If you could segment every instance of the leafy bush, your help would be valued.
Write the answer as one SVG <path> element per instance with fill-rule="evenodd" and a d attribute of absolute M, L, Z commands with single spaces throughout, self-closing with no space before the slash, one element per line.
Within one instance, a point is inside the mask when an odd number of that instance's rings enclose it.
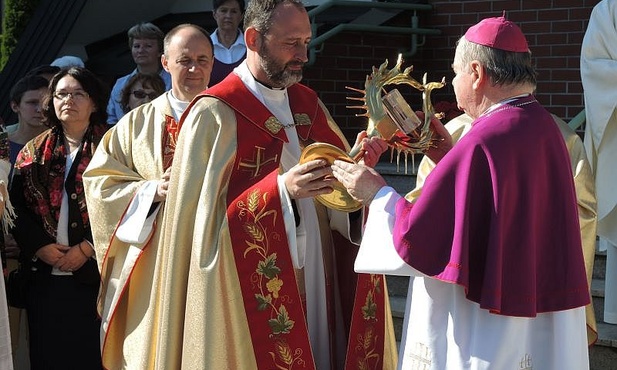
<path fill-rule="evenodd" d="M 2 27 L 3 31 L 0 47 L 0 68 L 3 68 L 17 44 L 22 34 L 36 9 L 40 2 L 40 0 L 6 0 L 4 10 Z"/>

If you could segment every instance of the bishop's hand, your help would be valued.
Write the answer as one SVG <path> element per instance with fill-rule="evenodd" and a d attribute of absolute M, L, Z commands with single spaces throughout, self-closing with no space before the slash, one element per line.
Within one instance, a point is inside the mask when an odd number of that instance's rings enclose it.
<path fill-rule="evenodd" d="M 452 137 L 443 124 L 439 119 L 433 116 L 431 119 L 431 130 L 433 131 L 431 144 L 429 148 L 424 152 L 434 163 L 438 163 L 449 151 L 453 146 Z M 420 111 L 415 113 L 419 116 L 418 117 L 424 120 L 424 113 Z"/>
<path fill-rule="evenodd" d="M 353 198 L 365 205 L 369 205 L 375 195 L 382 187 L 387 185 L 384 179 L 372 168 L 362 164 L 354 164 L 339 160 L 335 160 L 331 166 L 333 175 L 347 190 Z"/>

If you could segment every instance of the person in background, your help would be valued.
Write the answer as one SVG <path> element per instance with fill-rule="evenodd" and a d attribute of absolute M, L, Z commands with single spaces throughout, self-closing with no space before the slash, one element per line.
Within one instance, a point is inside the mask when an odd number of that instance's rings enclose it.
<path fill-rule="evenodd" d="M 214 46 L 214 64 L 209 86 L 212 86 L 223 80 L 226 76 L 246 58 L 246 47 L 243 33 L 239 27 L 242 20 L 245 7 L 245 0 L 213 0 L 213 16 L 217 24 L 217 28 L 212 35 L 212 39 Z"/>
<path fill-rule="evenodd" d="M 15 178 L 10 194 L 17 216 L 15 221 L 14 236 L 21 249 L 20 261 L 30 272 L 30 282 L 26 305 L 28 319 L 31 369 L 101 369 L 99 332 L 100 320 L 96 311 L 96 299 L 100 282 L 100 277 L 94 255 L 90 222 L 83 189 L 82 175 L 99 141 L 107 128 L 105 106 L 109 97 L 107 90 L 93 73 L 85 69 L 73 67 L 57 73 L 50 82 L 43 104 L 43 114 L 46 123 L 50 128 L 27 143 L 19 154 L 15 166 L 23 183 L 18 186 Z"/>
<path fill-rule="evenodd" d="M 370 207 L 365 231 L 356 263 L 356 271 L 378 271 L 411 277 L 408 293 L 399 361 L 399 369 L 588 369 L 589 365 L 585 310 L 590 301 L 578 219 L 576 195 L 568 150 L 554 119 L 535 98 L 536 76 L 526 38 L 519 27 L 502 17 L 485 18 L 471 27 L 458 41 L 452 66 L 455 74 L 452 83 L 458 106 L 475 120 L 469 132 L 454 146 L 448 132 L 436 117 L 430 117 L 435 141 L 426 153 L 436 165 L 424 183 L 421 195 L 411 202 L 396 193 L 376 171 L 363 165 L 334 160 L 333 173 L 353 197 Z M 383 139 L 372 138 L 364 143 L 375 151 L 385 151 L 387 147 Z"/>
<path fill-rule="evenodd" d="M 56 66 L 46 65 L 41 65 L 34 68 L 27 73 L 24 77 L 31 76 L 39 76 L 44 78 L 48 81 L 58 72 L 60 71 L 60 68 Z M 9 124 L 5 126 L 5 131 L 10 134 L 18 128 L 18 124 Z M 13 154 L 16 155 L 16 152 Z"/>
<path fill-rule="evenodd" d="M 617 157 L 617 90 L 614 86 L 617 82 L 617 31 L 615 24 L 617 17 L 617 0 L 602 0 L 594 7 L 582 42 L 580 63 L 581 77 L 584 93 L 586 120 L 584 142 L 594 175 L 597 199 L 599 250 L 606 251 L 606 266 L 604 306 L 604 314 L 603 321 L 610 324 L 617 324 L 617 193 L 614 188 L 617 181 L 617 170 L 614 162 Z"/>
<path fill-rule="evenodd" d="M 164 205 L 180 127 L 180 118 L 191 100 L 199 93 L 207 88 L 213 61 L 212 43 L 207 32 L 197 25 L 182 24 L 169 31 L 165 38 L 162 64 L 172 77 L 172 89 L 157 98 L 130 111 L 105 136 L 84 174 L 84 183 L 90 214 L 98 222 L 93 231 L 98 260 L 100 264 L 102 284 L 99 299 L 99 311 L 103 321 L 100 335 L 102 344 L 103 364 L 108 369 L 140 369 L 144 368 L 175 369 L 184 368 L 176 362 L 182 355 L 182 340 L 175 335 L 176 330 L 181 330 L 184 325 L 162 319 L 158 311 L 159 299 L 152 295 L 160 286 L 159 276 L 154 276 L 153 261 L 166 251 L 165 246 L 160 244 L 164 225 L 173 225 L 178 220 L 170 222 Z M 158 334 L 170 329 L 175 333 L 165 334 L 165 339 L 158 338 Z M 154 230 L 150 238 L 147 230 Z M 124 288 L 128 278 L 130 283 Z"/>
<path fill-rule="evenodd" d="M 114 124 L 124 115 L 124 111 L 121 105 L 121 93 L 128 80 L 134 75 L 138 73 L 147 74 L 159 74 L 165 83 L 166 90 L 171 89 L 171 77 L 167 70 L 161 65 L 161 56 L 163 52 L 163 42 L 164 34 L 158 27 L 151 23 L 140 23 L 128 29 L 128 42 L 132 57 L 137 67 L 129 74 L 118 79 L 114 85 L 111 94 L 107 107 L 107 112 L 108 116 L 107 121 L 110 124 Z"/>
<path fill-rule="evenodd" d="M 11 163 L 14 164 L 18 154 L 24 144 L 47 129 L 43 121 L 42 105 L 42 101 L 47 89 L 49 81 L 43 77 L 38 75 L 28 75 L 17 81 L 10 91 L 10 106 L 13 112 L 15 112 L 18 118 L 17 123 L 8 127 L 13 127 L 9 133 L 9 141 L 11 156 Z"/>
<path fill-rule="evenodd" d="M 17 116 L 17 122 L 7 128 L 10 154 L 9 190 L 14 187 L 13 177 L 19 177 L 19 172 L 13 168 L 18 154 L 26 143 L 47 129 L 43 121 L 42 104 L 49 82 L 44 75 L 51 75 L 49 78 L 59 71 L 59 67 L 43 66 L 28 74 L 17 82 L 10 91 L 10 106 Z M 22 309 L 10 306 L 9 312 L 15 369 L 29 368 L 27 350 L 27 332 L 26 319 Z M 13 236 L 13 231 L 9 228 L 4 235 L 4 243 L 7 271 L 17 269 L 20 249 Z M 22 184 L 22 180 L 18 180 L 17 184 Z"/>
<path fill-rule="evenodd" d="M 18 154 L 26 143 L 47 129 L 43 121 L 42 105 L 42 101 L 47 91 L 48 82 L 44 77 L 34 75 L 32 76 L 26 76 L 19 80 L 12 88 L 10 92 L 10 105 L 12 110 L 17 114 L 18 120 L 16 124 L 8 127 L 17 127 L 8 133 L 9 157 L 11 165 L 7 184 L 9 189 L 12 188 L 13 168 Z M 19 247 L 15 241 L 11 232 L 4 233 L 4 244 L 7 269 L 11 270 L 17 267 L 17 260 L 19 256 Z"/>
<path fill-rule="evenodd" d="M 125 113 L 125 114 L 139 106 L 155 99 L 166 91 L 164 82 L 159 75 L 144 74 L 138 73 L 130 78 L 124 88 L 121 95 L 121 105 Z"/>
<path fill-rule="evenodd" d="M 49 81 L 53 76 L 61 70 L 61 68 L 56 66 L 46 65 L 40 65 L 30 70 L 26 75 L 26 76 L 35 75 L 41 76 L 45 78 Z"/>
<path fill-rule="evenodd" d="M 72 67 L 76 67 L 85 68 L 85 64 L 82 59 L 76 56 L 66 55 L 67 56 L 62 56 L 55 59 L 50 65 L 62 69 L 67 69 Z"/>

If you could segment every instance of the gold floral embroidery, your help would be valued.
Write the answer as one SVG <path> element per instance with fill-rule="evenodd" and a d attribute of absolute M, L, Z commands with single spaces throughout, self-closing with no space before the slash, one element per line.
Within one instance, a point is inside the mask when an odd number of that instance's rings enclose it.
<path fill-rule="evenodd" d="M 277 277 L 276 277 L 272 279 L 266 284 L 266 286 L 269 292 L 271 292 L 273 297 L 275 298 L 279 298 L 279 294 L 278 294 L 284 282 Z"/>
<path fill-rule="evenodd" d="M 375 302 L 375 294 L 382 294 L 381 287 L 381 281 L 382 279 L 380 275 L 370 275 L 371 277 L 370 283 L 371 285 L 368 292 L 366 297 L 365 304 L 362 308 L 363 318 L 366 320 L 376 320 L 377 305 Z"/>
<path fill-rule="evenodd" d="M 374 296 L 382 294 L 381 283 L 382 279 L 380 275 L 371 275 L 370 286 L 366 297 L 364 306 L 362 306 L 362 311 L 363 319 L 372 323 L 367 325 L 363 334 L 358 334 L 355 350 L 358 355 L 358 369 L 361 370 L 375 369 L 381 362 L 381 357 L 376 348 L 378 343 L 379 337 L 375 335 L 374 328 L 377 321 L 377 304 Z"/>
<path fill-rule="evenodd" d="M 260 190 L 254 190 L 247 195 L 246 203 L 242 201 L 238 202 L 239 218 L 246 218 L 243 228 L 249 238 L 245 240 L 247 247 L 244 252 L 244 258 L 251 253 L 257 253 L 259 258 L 252 281 L 254 282 L 255 298 L 257 302 L 259 311 L 270 311 L 270 317 L 268 324 L 271 331 L 270 338 L 276 337 L 273 350 L 270 354 L 278 370 L 290 369 L 296 364 L 304 364 L 305 362 L 302 358 L 303 352 L 300 348 L 293 350 L 286 341 L 284 335 L 290 334 L 296 322 L 290 316 L 284 303 L 289 302 L 289 297 L 284 294 L 280 295 L 284 282 L 280 277 L 281 269 L 277 263 L 277 254 L 270 252 L 269 240 L 280 240 L 280 236 L 275 232 L 269 233 L 267 226 L 266 219 L 271 216 L 273 225 L 277 215 L 277 210 L 267 210 L 266 206 L 268 198 L 268 192 L 261 194 Z"/>
<path fill-rule="evenodd" d="M 301 367 L 305 367 L 305 361 L 301 358 L 303 353 L 302 349 L 297 349 L 294 351 L 292 351 L 289 345 L 284 341 L 277 341 L 275 345 L 276 355 L 272 351 L 270 354 L 272 358 L 276 365 L 276 369 L 283 370 L 287 370 L 292 368 L 294 364 L 296 364 Z M 280 362 L 284 363 L 281 366 Z"/>

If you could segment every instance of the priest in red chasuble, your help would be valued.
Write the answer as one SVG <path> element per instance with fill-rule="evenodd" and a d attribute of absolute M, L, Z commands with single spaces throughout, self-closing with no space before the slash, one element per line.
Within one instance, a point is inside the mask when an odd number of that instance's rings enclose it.
<path fill-rule="evenodd" d="M 313 200 L 315 196 L 332 191 L 331 170 L 322 159 L 298 164 L 302 148 L 313 142 L 326 142 L 348 151 L 348 144 L 315 92 L 300 84 L 312 32 L 307 12 L 301 2 L 293 0 L 252 0 L 244 16 L 247 59 L 222 82 L 198 95 L 181 117 L 166 197 L 151 230 L 131 227 L 140 234 L 132 241 L 117 244 L 113 238 L 102 270 L 106 344 L 102 354 L 124 369 L 123 359 L 153 369 L 395 369 L 396 352 L 386 286 L 383 275 L 355 274 L 353 262 L 361 236 L 362 212 L 345 213 L 328 209 Z M 375 164 L 379 155 L 369 151 L 365 156 L 366 164 Z M 113 188 L 101 189 L 102 196 L 113 196 Z M 131 145 L 140 145 L 127 131 Z"/>

